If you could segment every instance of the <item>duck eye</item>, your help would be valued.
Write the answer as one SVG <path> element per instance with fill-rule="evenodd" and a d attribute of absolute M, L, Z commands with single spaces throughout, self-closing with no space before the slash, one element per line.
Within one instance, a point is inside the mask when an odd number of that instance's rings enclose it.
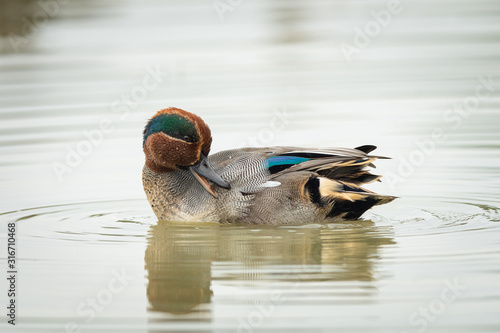
<path fill-rule="evenodd" d="M 192 137 L 188 135 L 184 135 L 186 136 L 183 136 L 183 140 L 188 142 L 192 142 Z"/>

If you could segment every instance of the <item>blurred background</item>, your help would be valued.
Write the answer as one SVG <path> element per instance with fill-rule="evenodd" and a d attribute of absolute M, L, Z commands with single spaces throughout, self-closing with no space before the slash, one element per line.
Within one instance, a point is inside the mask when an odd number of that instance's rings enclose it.
<path fill-rule="evenodd" d="M 143 197 L 139 175 L 143 163 L 141 132 L 147 119 L 163 107 L 174 106 L 200 114 L 211 127 L 214 138 L 213 151 L 247 145 L 351 146 L 373 144 L 380 146 L 379 154 L 407 158 L 412 149 L 417 149 L 416 140 L 429 138 L 434 128 L 443 128 L 447 145 L 474 139 L 482 140 L 486 134 L 497 139 L 498 74 L 500 49 L 498 7 L 496 1 L 401 1 L 393 8 L 385 1 L 188 1 L 21 1 L 1 0 L 0 87 L 2 130 L 3 179 L 9 183 L 8 206 L 22 207 L 28 198 L 42 203 L 122 197 L 131 198 Z M 475 96 L 476 85 L 489 76 L 495 91 L 486 90 L 485 97 L 464 116 L 452 108 L 470 96 Z M 433 153 L 411 176 L 423 174 L 433 162 L 447 162 L 441 153 Z M 415 182 L 407 181 L 405 185 L 390 189 L 404 195 Z M 110 130 L 106 134 L 99 128 L 101 120 L 108 124 Z M 284 113 L 273 129 L 273 117 Z M 94 133 L 94 143 L 87 137 L 83 131 Z M 69 191 L 72 195 L 61 198 L 60 193 Z M 28 182 L 17 182 L 29 176 Z"/>
<path fill-rule="evenodd" d="M 378 328 L 382 331 L 448 331 L 498 331 L 500 290 L 498 283 L 499 246 L 500 90 L 500 2 L 493 0 L 330 0 L 192 0 L 188 1 L 156 0 L 0 0 L 0 212 L 4 221 L 19 221 L 21 261 L 24 265 L 22 290 L 24 323 L 48 331 L 61 331 L 71 317 L 89 330 L 123 329 L 116 318 L 136 318 L 130 329 L 151 330 L 162 328 L 224 330 L 243 324 L 242 329 L 275 328 Z M 402 197 L 393 203 L 367 213 L 362 224 L 320 227 L 292 238 L 288 228 L 264 231 L 265 238 L 254 238 L 251 228 L 195 230 L 158 224 L 142 192 L 141 173 L 143 164 L 142 131 L 147 120 L 157 111 L 172 105 L 200 115 L 213 130 L 212 152 L 242 146 L 292 145 L 309 147 L 378 145 L 376 153 L 393 159 L 378 161 L 376 173 L 384 175 L 383 182 L 368 186 L 371 190 Z M 251 317 L 250 305 L 273 288 L 291 289 L 286 283 L 266 284 L 275 274 L 286 276 L 280 263 L 307 267 L 303 286 L 258 327 L 232 319 Z M 124 266 L 138 278 L 89 324 L 74 309 Z M 467 296 L 435 313 L 432 320 L 413 312 L 433 301 L 450 280 L 458 279 L 467 285 Z M 209 307 L 193 322 L 183 316 L 201 303 Z M 279 256 L 262 258 L 261 248 Z M 242 240 L 251 248 L 234 248 Z M 189 276 L 202 276 L 194 282 L 185 278 Z M 270 246 L 269 238 L 283 244 Z M 351 294 L 338 294 L 344 287 Z"/>

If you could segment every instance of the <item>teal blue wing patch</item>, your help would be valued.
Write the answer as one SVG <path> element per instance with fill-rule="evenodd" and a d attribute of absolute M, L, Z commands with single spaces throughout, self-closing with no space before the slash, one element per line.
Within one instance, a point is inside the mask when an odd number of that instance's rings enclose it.
<path fill-rule="evenodd" d="M 266 159 L 264 163 L 266 168 L 273 174 L 277 173 L 294 165 L 307 161 L 311 160 L 311 158 L 298 157 L 294 156 L 273 156 Z"/>

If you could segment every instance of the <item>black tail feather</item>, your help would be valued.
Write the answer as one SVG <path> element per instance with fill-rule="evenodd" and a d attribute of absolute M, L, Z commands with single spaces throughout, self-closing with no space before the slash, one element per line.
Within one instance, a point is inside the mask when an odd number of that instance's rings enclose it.
<path fill-rule="evenodd" d="M 340 217 L 344 219 L 358 219 L 362 214 L 382 200 L 375 198 L 371 197 L 367 197 L 362 200 L 351 201 L 347 200 L 336 200 L 333 205 L 332 209 L 328 215 L 328 217 Z"/>
<path fill-rule="evenodd" d="M 384 204 L 392 201 L 396 197 L 390 196 L 380 195 L 365 189 L 353 183 L 343 182 L 339 180 L 334 180 L 323 177 L 311 177 L 304 187 L 308 190 L 310 201 L 321 207 L 328 207 L 327 217 L 337 217 L 347 219 L 357 219 L 367 210 L 376 205 Z"/>
<path fill-rule="evenodd" d="M 357 147 L 355 149 L 359 150 L 365 153 L 366 154 L 368 154 L 377 148 L 376 146 L 372 145 L 365 145 Z"/>

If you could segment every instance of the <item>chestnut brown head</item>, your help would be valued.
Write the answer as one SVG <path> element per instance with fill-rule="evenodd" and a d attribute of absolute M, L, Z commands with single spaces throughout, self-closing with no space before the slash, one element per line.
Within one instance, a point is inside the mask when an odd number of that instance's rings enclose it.
<path fill-rule="evenodd" d="M 210 129 L 201 118 L 194 114 L 180 109 L 171 107 L 157 112 L 149 121 L 146 126 L 143 133 L 143 148 L 146 159 L 146 166 L 153 171 L 159 173 L 169 172 L 181 169 L 190 169 L 193 174 L 207 190 L 213 194 L 206 186 L 211 186 L 212 182 L 224 188 L 229 188 L 229 184 L 222 179 L 213 169 L 208 162 L 207 157 L 209 153 L 212 140 Z"/>

